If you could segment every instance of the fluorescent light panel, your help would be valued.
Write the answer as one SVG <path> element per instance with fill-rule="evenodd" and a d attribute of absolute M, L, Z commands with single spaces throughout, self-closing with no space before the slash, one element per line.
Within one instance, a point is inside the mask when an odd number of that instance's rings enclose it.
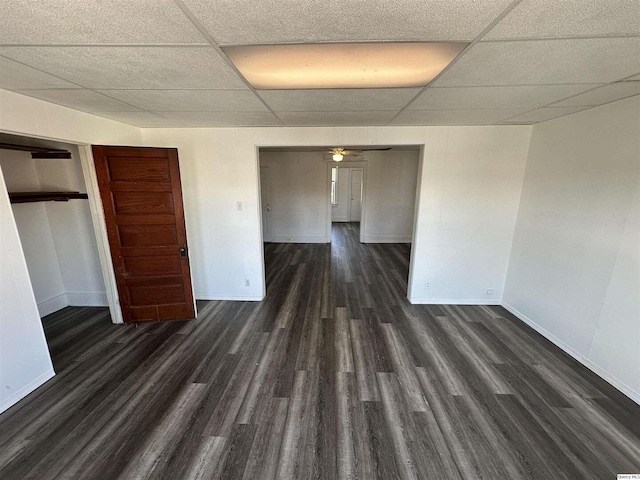
<path fill-rule="evenodd" d="M 466 47 L 468 43 L 456 42 L 439 43 L 429 42 L 413 42 L 409 43 L 348 43 L 236 46 L 223 48 L 225 53 L 251 85 L 257 89 L 312 89 L 418 87 L 425 86 L 437 75 Z"/>

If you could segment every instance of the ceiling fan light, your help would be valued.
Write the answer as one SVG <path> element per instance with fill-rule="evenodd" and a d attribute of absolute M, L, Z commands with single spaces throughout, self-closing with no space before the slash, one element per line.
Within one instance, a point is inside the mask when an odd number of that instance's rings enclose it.
<path fill-rule="evenodd" d="M 342 161 L 344 157 L 343 155 L 339 153 L 336 153 L 332 155 L 333 160 L 337 162 L 338 162 Z"/>

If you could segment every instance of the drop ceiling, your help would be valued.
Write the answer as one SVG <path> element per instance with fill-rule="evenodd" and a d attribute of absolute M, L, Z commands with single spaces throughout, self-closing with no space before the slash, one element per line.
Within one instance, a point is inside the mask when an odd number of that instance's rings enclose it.
<path fill-rule="evenodd" d="M 139 0 L 135 1 L 3 0 L 0 4 L 0 88 L 141 127 L 318 126 L 532 124 L 640 94 L 640 2 L 636 0 L 388 0 L 384 1 L 346 0 L 259 0 Z M 306 43 L 403 42 L 465 42 L 470 44 L 443 72 L 424 88 L 256 90 L 244 79 L 223 52 L 229 46 Z"/>

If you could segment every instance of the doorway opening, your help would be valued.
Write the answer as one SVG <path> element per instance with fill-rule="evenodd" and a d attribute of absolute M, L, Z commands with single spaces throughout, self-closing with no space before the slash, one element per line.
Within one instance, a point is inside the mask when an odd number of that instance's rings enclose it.
<path fill-rule="evenodd" d="M 287 246 L 272 247 L 268 244 L 332 243 L 332 232 L 348 227 L 350 242 L 355 237 L 360 244 L 405 244 L 407 253 L 406 265 L 402 268 L 405 283 L 409 274 L 410 255 L 416 209 L 416 195 L 420 168 L 421 146 L 345 147 L 357 153 L 339 162 L 333 160 L 328 147 L 271 147 L 258 149 L 262 236 L 266 249 L 283 251 Z M 265 266 L 265 283 L 268 295 L 269 275 Z"/>
<path fill-rule="evenodd" d="M 110 317 L 109 304 L 102 266 L 81 161 L 80 149 L 77 145 L 0 133 L 0 165 L 11 204 L 11 212 L 16 226 L 21 248 L 25 258 L 30 281 L 40 317 L 43 318 L 68 306 L 89 307 L 87 313 L 99 315 L 105 322 Z M 53 151 L 53 155 L 34 153 L 38 149 Z M 85 316 L 80 314 L 78 321 Z"/>
<path fill-rule="evenodd" d="M 331 219 L 332 223 L 341 222 L 360 223 L 362 214 L 362 204 L 363 182 L 364 178 L 363 167 L 341 167 L 338 165 L 331 165 Z"/>

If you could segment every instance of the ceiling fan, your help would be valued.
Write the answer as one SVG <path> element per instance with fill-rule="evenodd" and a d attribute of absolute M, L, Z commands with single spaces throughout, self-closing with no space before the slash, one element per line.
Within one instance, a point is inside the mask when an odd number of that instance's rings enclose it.
<path fill-rule="evenodd" d="M 342 161 L 345 156 L 358 156 L 364 151 L 383 151 L 390 150 L 391 147 L 384 148 L 380 148 L 351 150 L 347 150 L 343 147 L 334 147 L 327 152 L 332 155 L 332 159 L 337 162 Z"/>

